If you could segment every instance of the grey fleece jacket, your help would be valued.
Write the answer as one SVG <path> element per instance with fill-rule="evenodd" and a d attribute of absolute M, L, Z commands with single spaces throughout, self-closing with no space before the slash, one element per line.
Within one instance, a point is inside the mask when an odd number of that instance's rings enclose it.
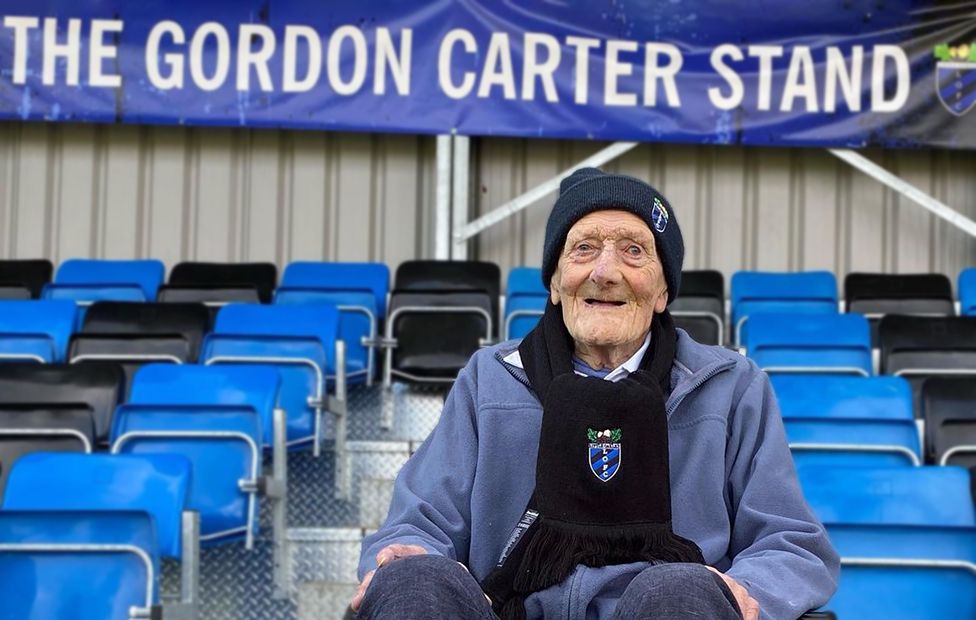
<path fill-rule="evenodd" d="M 677 352 L 671 378 L 672 390 L 668 403 L 673 530 L 698 544 L 709 564 L 739 581 L 759 603 L 763 620 L 791 620 L 827 602 L 835 589 L 840 562 L 824 530 L 802 497 L 775 398 L 766 375 L 751 361 L 724 348 L 700 345 L 679 328 Z M 436 428 L 398 475 L 388 517 L 382 527 L 363 541 L 359 578 L 375 567 L 375 555 L 389 543 L 413 544 L 464 563 L 479 582 L 492 570 L 533 492 L 542 408 L 523 370 L 502 360 L 519 346 L 516 340 L 478 351 L 457 377 Z M 562 583 L 526 598 L 527 618 L 601 619 L 610 617 L 623 590 L 648 563 L 637 563 L 599 568 L 580 567 Z"/>

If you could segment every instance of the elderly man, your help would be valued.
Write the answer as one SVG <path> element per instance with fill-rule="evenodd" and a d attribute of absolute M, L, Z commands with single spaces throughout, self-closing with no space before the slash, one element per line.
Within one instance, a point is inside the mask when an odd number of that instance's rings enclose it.
<path fill-rule="evenodd" d="M 387 522 L 364 541 L 360 569 L 362 584 L 351 605 L 367 618 L 625 618 L 794 619 L 827 601 L 835 587 L 839 561 L 822 528 L 803 500 L 769 380 L 752 362 L 726 349 L 700 345 L 674 326 L 667 307 L 679 290 L 684 245 L 673 210 L 656 190 L 635 178 L 582 168 L 564 180 L 547 224 L 542 271 L 551 299 L 538 326 L 520 342 L 507 342 L 476 353 L 456 380 L 435 431 L 399 473 Z"/>

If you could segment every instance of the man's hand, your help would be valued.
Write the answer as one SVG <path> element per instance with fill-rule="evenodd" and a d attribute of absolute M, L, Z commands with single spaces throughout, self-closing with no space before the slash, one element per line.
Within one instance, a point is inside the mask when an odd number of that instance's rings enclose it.
<path fill-rule="evenodd" d="M 415 555 L 422 555 L 428 553 L 423 547 L 416 545 L 393 544 L 384 548 L 377 554 L 376 558 L 377 566 L 381 567 L 390 562 L 405 557 Z M 363 599 L 365 593 L 376 571 L 374 570 L 367 573 L 360 584 L 355 595 L 351 601 L 350 605 L 353 611 L 358 611 Z"/>
<path fill-rule="evenodd" d="M 742 613 L 744 620 L 758 620 L 759 616 L 759 605 L 757 601 L 751 597 L 746 589 L 734 579 L 710 566 L 705 567 L 721 577 L 732 592 Z"/>

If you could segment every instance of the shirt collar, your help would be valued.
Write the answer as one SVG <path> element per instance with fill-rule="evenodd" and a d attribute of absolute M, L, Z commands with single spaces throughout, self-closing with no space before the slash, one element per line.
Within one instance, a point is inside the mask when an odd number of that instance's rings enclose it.
<path fill-rule="evenodd" d="M 625 378 L 638 369 L 643 358 L 650 344 L 650 334 L 648 332 L 641 347 L 636 351 L 634 355 L 622 364 L 614 369 L 603 378 L 607 381 L 616 382 Z M 503 359 L 504 362 L 519 368 L 524 369 L 518 348 Z M 574 370 L 578 375 L 585 376 L 584 374 Z"/>

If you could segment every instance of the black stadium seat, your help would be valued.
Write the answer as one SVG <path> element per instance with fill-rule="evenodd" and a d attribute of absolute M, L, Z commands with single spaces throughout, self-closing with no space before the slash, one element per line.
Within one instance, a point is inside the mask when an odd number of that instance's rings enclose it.
<path fill-rule="evenodd" d="M 675 321 L 676 326 L 685 329 L 693 339 L 704 344 L 724 345 L 725 308 L 724 291 L 724 277 L 720 272 L 712 270 L 701 270 L 699 271 L 683 271 L 682 276 L 680 294 L 670 306 L 670 311 Z"/>
<path fill-rule="evenodd" d="M 95 441 L 100 444 L 107 443 L 115 409 L 122 399 L 123 371 L 117 364 L 105 363 L 89 363 L 74 365 L 41 365 L 29 363 L 0 363 L 0 409 L 27 408 L 32 405 L 40 409 L 55 407 L 59 405 L 84 407 L 89 410 L 93 424 Z"/>
<path fill-rule="evenodd" d="M 976 317 L 938 317 L 887 315 L 880 320 L 878 331 L 881 350 L 881 373 L 905 377 L 912 384 L 916 399 L 915 408 L 916 416 L 920 415 L 919 393 L 922 381 L 929 376 L 968 376 L 976 381 Z"/>
<path fill-rule="evenodd" d="M 167 284 L 160 289 L 158 301 L 175 302 L 200 302 L 219 305 L 228 302 L 251 302 L 270 303 L 277 285 L 277 266 L 271 263 L 223 263 L 183 262 L 175 265 L 170 274 Z"/>
<path fill-rule="evenodd" d="M 27 404 L 0 404 L 0 497 L 2 497 L 6 479 L 6 474 L 21 455 L 36 452 L 92 452 L 96 444 L 92 409 L 84 404 L 47 404 L 43 405 Z"/>
<path fill-rule="evenodd" d="M 486 293 L 491 302 L 491 314 L 493 325 L 493 334 L 498 335 L 498 311 L 501 288 L 501 275 L 499 267 L 495 263 L 476 261 L 451 261 L 415 260 L 402 263 L 396 271 L 394 285 L 395 291 L 482 291 Z"/>
<path fill-rule="evenodd" d="M 852 273 L 847 275 L 843 283 L 846 312 L 863 314 L 870 320 L 873 346 L 878 346 L 877 331 L 878 323 L 881 317 L 888 314 L 942 316 L 955 315 L 955 309 L 950 281 L 944 274 L 894 274 Z"/>
<path fill-rule="evenodd" d="M 927 460 L 932 463 L 963 466 L 970 469 L 973 496 L 976 501 L 976 380 L 972 377 L 933 377 L 925 380 L 922 386 L 921 404 L 925 423 L 925 448 Z"/>
<path fill-rule="evenodd" d="M 0 300 L 7 299 L 39 299 L 44 285 L 50 282 L 53 271 L 53 266 L 50 260 L 0 260 Z"/>

